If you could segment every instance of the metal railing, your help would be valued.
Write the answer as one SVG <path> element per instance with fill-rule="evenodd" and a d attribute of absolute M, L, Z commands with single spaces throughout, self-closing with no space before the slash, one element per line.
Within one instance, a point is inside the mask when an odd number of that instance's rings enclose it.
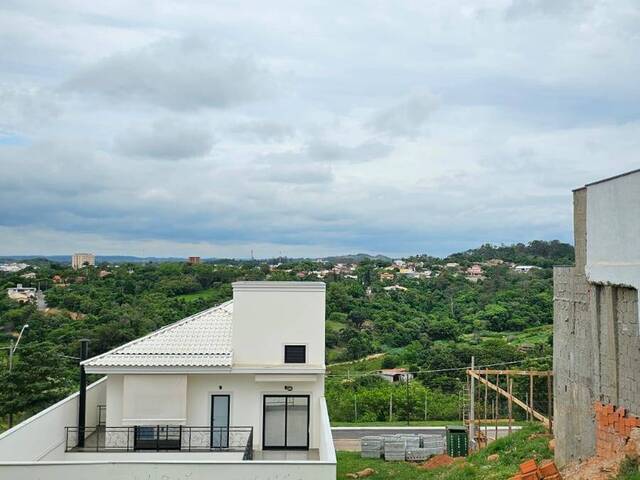
<path fill-rule="evenodd" d="M 101 425 L 94 427 L 84 427 L 83 432 L 85 440 L 84 446 L 78 446 L 79 432 L 78 427 L 65 427 L 65 452 L 124 452 L 147 451 L 221 452 L 243 452 L 243 460 L 251 460 L 253 456 L 253 427 L 210 427 L 167 425 L 154 425 L 119 427 L 106 427 Z"/>

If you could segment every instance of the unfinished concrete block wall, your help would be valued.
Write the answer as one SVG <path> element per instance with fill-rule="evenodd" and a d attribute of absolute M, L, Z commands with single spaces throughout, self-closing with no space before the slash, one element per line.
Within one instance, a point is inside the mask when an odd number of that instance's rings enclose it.
<path fill-rule="evenodd" d="M 554 432 L 556 439 L 556 462 L 561 466 L 571 462 L 583 460 L 598 453 L 613 451 L 625 442 L 628 429 L 607 422 L 615 416 L 601 416 L 601 420 L 596 423 L 596 407 L 604 411 L 616 412 L 616 421 L 624 422 L 640 415 L 640 328 L 638 320 L 638 291 L 632 288 L 589 282 L 585 274 L 588 239 L 586 235 L 587 215 L 587 188 L 574 191 L 574 230 L 576 250 L 576 267 L 555 267 L 554 273 Z"/>
<path fill-rule="evenodd" d="M 580 461 L 595 454 L 596 448 L 596 432 L 593 408 L 595 382 L 594 367 L 594 351 L 591 347 L 594 335 L 589 314 L 589 286 L 584 275 L 580 275 L 575 267 L 555 267 L 554 272 L 554 433 L 556 440 L 556 462 L 561 466 L 573 461 Z"/>
<path fill-rule="evenodd" d="M 634 289 L 621 287 L 604 287 L 612 289 L 613 312 L 617 335 L 615 345 L 617 357 L 617 368 L 616 377 L 617 381 L 616 390 L 617 398 L 614 404 L 625 408 L 634 415 L 640 416 L 640 340 L 638 318 L 638 291 Z"/>

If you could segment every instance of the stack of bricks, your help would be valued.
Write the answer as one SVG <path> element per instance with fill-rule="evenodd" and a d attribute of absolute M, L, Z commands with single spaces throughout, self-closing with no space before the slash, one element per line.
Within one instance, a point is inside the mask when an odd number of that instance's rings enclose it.
<path fill-rule="evenodd" d="M 535 460 L 531 459 L 521 464 L 519 468 L 520 473 L 510 479 L 511 480 L 563 480 L 554 462 L 550 460 L 544 462 L 539 466 L 537 465 Z"/>
<path fill-rule="evenodd" d="M 601 457 L 607 457 L 618 454 L 622 452 L 633 428 L 640 427 L 640 418 L 635 416 L 626 414 L 626 410 L 621 407 L 616 409 L 613 405 L 596 402 L 595 407 L 597 430 L 597 436 L 596 445 L 597 455 Z"/>

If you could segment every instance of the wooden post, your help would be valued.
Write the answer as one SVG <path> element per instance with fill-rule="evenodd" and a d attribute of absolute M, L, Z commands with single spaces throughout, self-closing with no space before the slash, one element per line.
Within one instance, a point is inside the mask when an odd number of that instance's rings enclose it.
<path fill-rule="evenodd" d="M 410 423 L 411 411 L 409 401 L 409 373 L 405 373 L 406 394 L 406 406 L 407 424 L 409 427 Z"/>
<path fill-rule="evenodd" d="M 498 392 L 496 390 L 496 394 L 495 419 L 495 438 L 493 439 L 497 440 L 498 438 L 498 428 L 499 406 L 499 400 L 500 396 Z M 497 374 L 496 377 L 496 387 L 500 388 L 499 387 L 499 374 Z"/>
<path fill-rule="evenodd" d="M 485 432 L 485 440 L 488 445 L 488 421 L 487 423 L 488 417 L 487 413 L 488 401 L 488 386 L 486 382 L 485 384 L 484 401 L 484 410 Z M 486 374 L 485 376 L 486 380 L 488 380 L 488 376 Z"/>
<path fill-rule="evenodd" d="M 529 404 L 529 395 L 527 391 L 525 394 L 525 402 L 528 406 Z M 530 420 L 529 409 L 525 410 L 526 416 L 526 420 L 529 421 L 531 421 Z"/>
<path fill-rule="evenodd" d="M 532 411 L 534 408 L 534 396 L 533 379 L 533 375 L 530 375 L 529 378 L 530 379 L 529 386 L 529 400 L 530 404 L 529 405 Z"/>
<path fill-rule="evenodd" d="M 508 387 L 509 396 L 508 401 L 508 413 L 509 417 L 508 430 L 509 435 L 511 435 L 512 431 L 512 397 L 513 383 L 513 379 L 509 377 L 507 377 Z"/>
<path fill-rule="evenodd" d="M 471 381 L 470 401 L 469 424 L 469 445 L 472 450 L 475 450 L 475 377 L 471 375 L 470 383 Z M 475 358 L 473 355 L 471 358 L 471 371 L 474 372 L 475 370 Z"/>

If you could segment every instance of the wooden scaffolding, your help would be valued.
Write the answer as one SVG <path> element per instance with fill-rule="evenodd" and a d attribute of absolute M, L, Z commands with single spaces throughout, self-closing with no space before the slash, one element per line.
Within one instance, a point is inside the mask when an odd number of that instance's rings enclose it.
<path fill-rule="evenodd" d="M 552 429 L 552 371 L 518 370 L 502 370 L 476 369 L 472 368 L 466 371 L 470 387 L 469 396 L 470 397 L 468 421 L 470 437 L 478 448 L 486 445 L 488 441 L 488 431 L 489 425 L 493 424 L 495 428 L 495 438 L 498 438 L 498 425 L 506 420 L 510 435 L 513 424 L 513 404 L 523 409 L 526 413 L 526 420 L 539 420 L 551 433 Z M 535 379 L 546 378 L 546 414 L 542 413 L 536 405 L 535 396 Z M 528 390 L 525 394 L 525 400 L 514 395 L 513 382 L 518 377 L 529 377 Z M 507 418 L 500 419 L 500 397 L 507 400 Z M 493 400 L 489 403 L 489 391 L 493 392 Z M 504 383 L 504 389 L 501 385 L 501 379 Z M 476 388 L 476 380 L 480 388 Z M 540 408 L 544 410 L 544 406 Z"/>

